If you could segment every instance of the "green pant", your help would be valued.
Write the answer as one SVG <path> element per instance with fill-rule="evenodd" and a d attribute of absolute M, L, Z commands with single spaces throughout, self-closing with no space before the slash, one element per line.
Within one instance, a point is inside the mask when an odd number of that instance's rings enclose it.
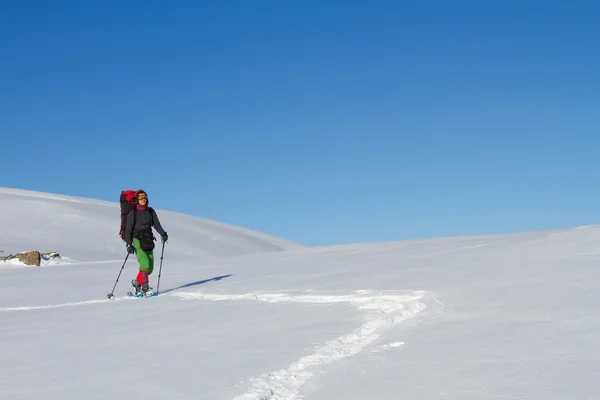
<path fill-rule="evenodd" d="M 152 274 L 153 269 L 154 265 L 154 258 L 153 251 L 145 251 L 140 248 L 140 242 L 138 238 L 133 238 L 133 245 L 135 249 L 135 253 L 139 264 L 139 269 L 146 271 L 148 275 Z"/>

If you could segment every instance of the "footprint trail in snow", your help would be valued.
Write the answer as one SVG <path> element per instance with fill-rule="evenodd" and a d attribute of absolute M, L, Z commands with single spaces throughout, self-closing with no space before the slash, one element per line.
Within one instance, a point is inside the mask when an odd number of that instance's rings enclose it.
<path fill-rule="evenodd" d="M 301 387 L 323 366 L 358 353 L 371 343 L 375 341 L 386 328 L 412 317 L 424 309 L 425 305 L 418 301 L 425 296 L 425 292 L 419 291 L 408 294 L 373 294 L 369 291 L 363 290 L 353 294 L 339 295 L 328 295 L 306 294 L 295 295 L 286 293 L 258 293 L 236 294 L 179 293 L 174 295 L 185 299 L 217 301 L 257 301 L 267 303 L 307 303 L 322 304 L 346 302 L 351 304 L 361 311 L 367 313 L 367 321 L 356 329 L 342 336 L 329 341 L 315 349 L 314 353 L 305 356 L 280 370 L 252 378 L 250 389 L 233 400 L 295 400 L 299 396 Z M 396 342 L 387 347 L 395 347 L 404 343 Z"/>

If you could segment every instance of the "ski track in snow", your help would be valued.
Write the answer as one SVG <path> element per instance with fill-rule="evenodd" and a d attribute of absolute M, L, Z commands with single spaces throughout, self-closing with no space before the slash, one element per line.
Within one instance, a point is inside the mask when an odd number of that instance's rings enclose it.
<path fill-rule="evenodd" d="M 233 400 L 294 400 L 298 398 L 301 387 L 323 366 L 358 353 L 371 343 L 378 339 L 384 329 L 414 316 L 425 308 L 424 304 L 417 301 L 424 296 L 425 292 L 413 292 L 409 295 L 372 294 L 368 291 L 363 290 L 350 295 L 292 295 L 284 293 L 257 293 L 225 295 L 198 293 L 179 293 L 173 295 L 186 299 L 221 301 L 244 301 L 251 300 L 269 303 L 314 303 L 323 304 L 343 302 L 349 302 L 360 310 L 368 312 L 369 320 L 349 333 L 327 342 L 322 346 L 316 349 L 314 353 L 301 358 L 283 369 L 250 379 L 252 383 L 248 390 Z M 388 346 L 398 346 L 402 342 L 397 342 Z"/>
<path fill-rule="evenodd" d="M 65 303 L 49 305 L 30 306 L 8 307 L 4 308 L 0 308 L 0 312 L 28 311 L 32 311 L 37 310 L 58 308 L 76 306 L 96 304 L 103 303 L 113 302 L 122 300 L 129 299 L 128 295 L 127 297 L 116 298 L 112 300 L 108 299 L 104 299 L 90 300 L 78 302 Z"/>
<path fill-rule="evenodd" d="M 162 295 L 190 300 L 229 301 L 257 301 L 267 303 L 310 303 L 315 304 L 350 303 L 359 310 L 367 313 L 367 321 L 349 333 L 329 341 L 316 349 L 314 353 L 303 357 L 283 369 L 260 376 L 251 378 L 251 388 L 233 400 L 296 400 L 303 385 L 323 366 L 358 353 L 380 337 L 382 330 L 414 316 L 424 309 L 425 305 L 418 301 L 425 296 L 425 291 L 416 291 L 409 294 L 375 294 L 368 290 L 360 290 L 352 294 L 332 295 L 305 294 L 295 295 L 281 292 L 275 293 L 256 293 L 221 295 L 196 292 L 187 292 Z M 27 306 L 0 308 L 0 312 L 27 311 L 106 303 L 128 299 L 128 296 L 112 299 L 100 299 L 50 305 Z M 387 349 L 404 344 L 403 342 L 395 342 L 381 347 Z"/>

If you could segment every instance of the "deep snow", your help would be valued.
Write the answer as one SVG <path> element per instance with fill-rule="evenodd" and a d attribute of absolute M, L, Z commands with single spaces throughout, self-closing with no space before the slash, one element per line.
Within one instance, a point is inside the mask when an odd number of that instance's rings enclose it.
<path fill-rule="evenodd" d="M 157 210 L 170 237 L 165 249 L 159 297 L 132 300 L 124 297 L 137 270 L 135 260 L 129 260 L 115 291 L 116 301 L 106 299 L 126 255 L 118 234 L 118 204 L 2 188 L 0 195 L 0 248 L 8 252 L 37 248 L 43 251 L 58 251 L 68 263 L 42 267 L 0 266 L 0 399 L 18 399 L 281 399 L 562 399 L 600 399 L 600 346 L 596 338 L 599 329 L 600 227 L 594 225 L 555 231 L 322 247 L 309 247 L 200 218 Z M 156 285 L 159 260 L 151 282 Z"/>

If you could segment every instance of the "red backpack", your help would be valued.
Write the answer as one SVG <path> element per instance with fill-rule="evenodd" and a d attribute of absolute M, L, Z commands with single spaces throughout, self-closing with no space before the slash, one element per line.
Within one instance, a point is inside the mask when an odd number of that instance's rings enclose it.
<path fill-rule="evenodd" d="M 119 234 L 123 241 L 125 241 L 124 233 L 126 224 L 127 215 L 130 211 L 136 207 L 137 203 L 137 196 L 136 198 L 137 191 L 131 190 L 126 190 L 121 192 L 120 199 L 121 221 L 120 230 Z"/>

